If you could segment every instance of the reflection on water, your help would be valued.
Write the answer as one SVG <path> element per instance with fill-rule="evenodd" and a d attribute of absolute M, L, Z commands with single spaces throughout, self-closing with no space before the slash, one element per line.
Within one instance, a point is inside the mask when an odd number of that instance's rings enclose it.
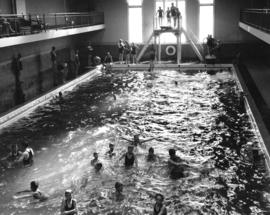
<path fill-rule="evenodd" d="M 40 108 L 28 117 L 23 119 L 6 129 L 0 136 L 1 157 L 5 156 L 11 144 L 28 141 L 36 152 L 34 165 L 29 168 L 15 168 L 7 169 L 1 166 L 0 185 L 1 197 L 0 214 L 58 214 L 65 189 L 72 188 L 81 214 L 151 214 L 155 193 L 164 193 L 169 214 L 256 214 L 267 210 L 267 197 L 269 189 L 264 173 L 264 165 L 253 166 L 246 156 L 249 153 L 245 143 L 257 141 L 247 116 L 240 111 L 236 86 L 229 72 L 222 72 L 211 76 L 203 72 L 190 75 L 173 71 L 158 71 L 155 77 L 136 72 L 116 73 L 111 77 L 101 77 L 93 82 L 83 84 L 60 100 L 56 99 L 49 104 Z M 137 150 L 139 168 L 126 170 L 118 159 L 126 150 L 127 142 L 119 137 L 132 135 L 140 133 L 142 139 L 156 136 L 156 139 L 146 143 Z M 175 181 L 169 178 L 167 168 L 168 148 L 176 148 L 179 156 L 188 162 L 189 166 L 186 170 L 186 177 Z M 16 200 L 12 198 L 15 192 L 28 188 L 30 181 L 35 179 L 39 181 L 41 190 L 50 195 L 49 201 L 42 203 L 36 202 L 32 199 Z M 111 197 L 116 180 L 124 184 L 125 201 L 118 203 L 114 202 Z M 94 152 L 98 152 L 105 169 L 100 173 L 96 173 L 90 163 Z M 145 159 L 149 147 L 153 147 L 159 158 L 159 162 L 148 164 Z M 112 158 L 105 156 L 109 143 L 115 144 L 116 156 Z"/>

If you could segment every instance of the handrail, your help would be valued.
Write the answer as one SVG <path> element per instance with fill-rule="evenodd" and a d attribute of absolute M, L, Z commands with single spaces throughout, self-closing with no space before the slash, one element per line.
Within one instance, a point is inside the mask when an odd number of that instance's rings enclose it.
<path fill-rule="evenodd" d="M 36 33 L 50 29 L 72 28 L 77 27 L 89 26 L 101 24 L 104 24 L 104 12 L 93 11 L 91 12 L 70 12 L 39 14 L 0 14 L 0 37 L 14 36 Z M 8 20 L 4 20 L 5 17 Z"/>
<path fill-rule="evenodd" d="M 263 31 L 268 32 L 270 31 L 270 9 L 244 9 L 240 11 L 240 21 L 244 23 L 254 27 Z"/>

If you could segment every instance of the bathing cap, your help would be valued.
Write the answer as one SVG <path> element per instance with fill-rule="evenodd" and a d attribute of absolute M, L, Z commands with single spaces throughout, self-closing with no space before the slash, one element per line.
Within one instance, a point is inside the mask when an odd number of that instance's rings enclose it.
<path fill-rule="evenodd" d="M 72 190 L 71 189 L 67 189 L 65 192 L 65 194 L 71 194 L 72 192 Z"/>

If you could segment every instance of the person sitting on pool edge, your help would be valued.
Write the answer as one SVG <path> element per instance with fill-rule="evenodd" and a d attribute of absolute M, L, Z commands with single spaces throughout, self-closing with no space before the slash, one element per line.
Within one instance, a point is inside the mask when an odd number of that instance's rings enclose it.
<path fill-rule="evenodd" d="M 151 138 L 144 140 L 140 140 L 139 135 L 140 134 L 137 134 L 135 135 L 134 136 L 133 140 L 132 140 L 122 137 L 121 138 L 129 142 L 130 142 L 130 144 L 136 147 L 136 146 L 141 145 L 143 145 L 141 144 L 152 140 L 156 138 Z"/>
<path fill-rule="evenodd" d="M 24 143 L 24 152 L 22 152 L 20 157 L 14 162 L 16 163 L 20 163 L 22 162 L 25 167 L 30 166 L 33 164 L 33 160 L 34 152 L 32 148 L 30 147 L 28 143 Z"/>
<path fill-rule="evenodd" d="M 78 214 L 77 205 L 77 204 L 76 200 L 72 198 L 72 190 L 69 189 L 65 191 L 65 199 L 63 199 L 61 206 L 61 215 L 74 215 Z"/>
<path fill-rule="evenodd" d="M 185 164 L 183 164 L 183 160 L 178 156 L 177 157 L 175 149 L 169 149 L 169 155 L 170 157 L 168 161 L 168 164 L 170 176 L 173 179 L 178 179 L 184 177 L 184 170 L 183 166 L 185 166 Z"/>
<path fill-rule="evenodd" d="M 154 149 L 151 147 L 150 146 L 148 153 L 147 158 L 146 156 L 147 162 L 154 162 L 158 159 L 157 158 L 156 154 L 154 154 Z"/>
<path fill-rule="evenodd" d="M 154 206 L 153 213 L 153 215 L 167 215 L 167 210 L 163 203 L 164 199 L 164 196 L 161 194 L 156 194 L 155 197 L 156 202 Z"/>
<path fill-rule="evenodd" d="M 91 165 L 94 166 L 95 166 L 95 164 L 99 162 L 98 155 L 98 154 L 99 153 L 95 152 L 93 153 L 94 159 L 91 160 Z"/>
<path fill-rule="evenodd" d="M 106 155 L 109 155 L 109 157 L 112 157 L 116 155 L 114 151 L 114 144 L 110 143 L 109 145 L 109 149 L 106 153 Z"/>
<path fill-rule="evenodd" d="M 133 145 L 129 145 L 128 147 L 128 151 L 124 154 L 121 156 L 119 160 L 123 160 L 121 159 L 125 158 L 124 164 L 126 168 L 130 168 L 133 167 L 133 166 L 135 162 L 136 167 L 138 167 L 138 163 L 137 158 L 134 153 L 133 151 L 134 147 Z"/>
<path fill-rule="evenodd" d="M 25 198 L 32 197 L 37 200 L 42 201 L 44 201 L 48 199 L 48 196 L 44 194 L 41 190 L 38 189 L 39 185 L 40 184 L 36 181 L 31 181 L 30 186 L 30 190 L 26 190 L 15 193 L 18 194 L 29 193 L 31 194 L 27 194 L 23 196 L 19 197 L 18 198 Z M 17 198 L 18 197 L 14 197 L 16 200 Z"/>

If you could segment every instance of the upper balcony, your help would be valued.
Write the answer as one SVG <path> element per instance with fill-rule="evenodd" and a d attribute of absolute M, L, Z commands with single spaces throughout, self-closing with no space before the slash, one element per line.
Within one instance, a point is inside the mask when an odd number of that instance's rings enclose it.
<path fill-rule="evenodd" d="M 245 9 L 240 11 L 240 20 L 239 25 L 240 27 L 253 35 L 269 44 L 270 44 L 270 9 Z"/>
<path fill-rule="evenodd" d="M 94 31 L 105 29 L 104 20 L 104 12 L 92 12 L 90 13 L 65 13 L 37 14 L 20 15 L 18 14 L 0 14 L 0 48 L 5 47 L 39 41 L 56 38 Z"/>

